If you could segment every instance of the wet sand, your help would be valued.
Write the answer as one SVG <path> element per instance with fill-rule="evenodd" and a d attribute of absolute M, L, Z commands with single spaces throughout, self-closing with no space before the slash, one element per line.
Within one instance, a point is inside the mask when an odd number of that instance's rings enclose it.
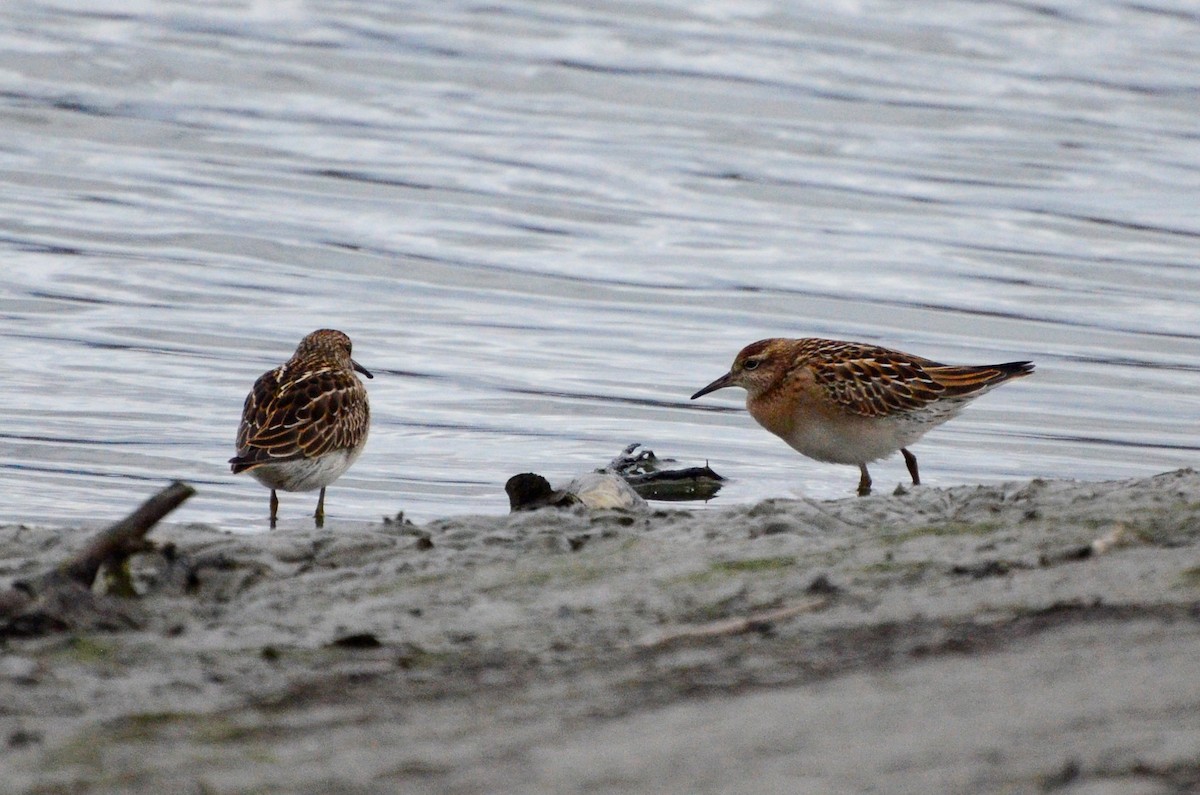
<path fill-rule="evenodd" d="M 427 524 L 329 522 L 323 532 L 296 518 L 271 533 L 231 535 L 203 526 L 163 524 L 151 534 L 160 551 L 134 559 L 141 599 L 121 602 L 130 625 L 5 638 L 0 664 L 0 760 L 6 792 L 493 793 L 1179 793 L 1200 791 L 1200 475 L 1186 469 L 1143 480 L 1104 483 L 1026 482 L 831 501 L 782 500 L 700 511 L 654 508 L 644 513 L 545 510 L 509 516 L 458 517 Z M 54 528 L 0 527 L 0 584 L 41 573 L 81 546 L 88 533 Z"/>

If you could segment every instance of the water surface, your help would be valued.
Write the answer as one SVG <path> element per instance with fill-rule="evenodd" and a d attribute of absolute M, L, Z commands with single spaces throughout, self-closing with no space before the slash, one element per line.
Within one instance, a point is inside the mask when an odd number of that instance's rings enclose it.
<path fill-rule="evenodd" d="M 153 1 L 112 3 L 14 2 L 0 10 L 0 248 L 0 333 L 6 353 L 5 422 L 0 437 L 1 519 L 57 523 L 113 518 L 174 477 L 201 489 L 176 518 L 242 529 L 265 524 L 266 490 L 226 468 L 243 398 L 256 376 L 285 359 L 305 332 L 331 325 L 353 336 L 356 358 L 372 370 L 373 433 L 362 459 L 328 494 L 329 516 L 368 520 L 402 511 L 414 518 L 506 510 L 503 481 L 527 469 L 564 481 L 638 441 L 687 465 L 708 462 L 732 480 L 715 505 L 778 496 L 840 497 L 852 493 L 856 470 L 805 460 L 750 421 L 735 389 L 692 403 L 689 394 L 725 371 L 739 347 L 760 337 L 818 335 L 877 342 L 952 363 L 1034 359 L 1038 374 L 990 394 L 915 446 L 926 482 L 940 486 L 1035 477 L 1114 479 L 1196 464 L 1200 438 L 1200 272 L 1195 257 L 1200 236 L 1200 16 L 1185 2 L 904 3 L 617 2 L 265 2 L 201 4 Z M 880 490 L 906 479 L 898 455 L 871 467 Z M 316 495 L 283 495 L 284 524 L 310 514 Z"/>

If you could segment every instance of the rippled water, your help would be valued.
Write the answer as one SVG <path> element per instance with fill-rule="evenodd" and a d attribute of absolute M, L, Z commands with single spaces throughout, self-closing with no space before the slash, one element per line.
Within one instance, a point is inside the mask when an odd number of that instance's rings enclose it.
<path fill-rule="evenodd" d="M 0 12 L 0 242 L 4 257 L 0 313 L 6 368 L 0 454 L 1 519 L 58 522 L 116 517 L 169 479 L 184 478 L 202 490 L 175 518 L 247 528 L 266 516 L 266 490 L 226 469 L 242 400 L 255 376 L 285 359 L 303 334 L 322 325 L 345 329 L 369 369 L 374 423 L 366 454 L 328 494 L 330 517 L 373 519 L 402 510 L 417 518 L 506 510 L 504 479 L 529 469 L 559 480 L 605 462 L 631 441 L 734 478 L 716 504 L 775 496 L 844 496 L 857 481 L 854 469 L 803 460 L 745 415 L 737 389 L 692 404 L 687 395 L 723 372 L 740 346 L 759 337 L 820 335 L 874 341 L 953 363 L 1035 359 L 1038 375 L 992 393 L 915 446 L 925 479 L 934 486 L 1033 477 L 1117 478 L 1196 464 L 1200 410 L 1200 212 L 1200 17 L 1192 2 L 721 2 L 290 2 L 200 3 L 6 2 Z M 284 525 L 309 515 L 315 495 L 283 495 Z M 871 468 L 882 488 L 905 479 L 898 455 Z"/>

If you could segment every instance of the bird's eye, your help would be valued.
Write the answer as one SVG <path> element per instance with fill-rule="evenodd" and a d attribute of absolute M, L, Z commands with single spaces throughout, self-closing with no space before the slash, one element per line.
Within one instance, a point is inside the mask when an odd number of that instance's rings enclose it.
<path fill-rule="evenodd" d="M 756 359 L 752 359 L 744 362 L 742 369 L 747 371 L 751 371 L 757 369 L 760 365 L 762 360 Z"/>

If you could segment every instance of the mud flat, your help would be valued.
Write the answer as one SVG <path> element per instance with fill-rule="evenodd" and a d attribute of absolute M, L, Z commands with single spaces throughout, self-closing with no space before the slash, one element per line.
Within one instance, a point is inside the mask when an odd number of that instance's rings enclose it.
<path fill-rule="evenodd" d="M 271 533 L 231 535 L 203 526 L 163 525 L 151 534 L 160 551 L 134 559 L 141 599 L 123 601 L 127 620 L 58 632 L 7 630 L 0 660 L 0 765 L 5 791 L 193 793 L 826 793 L 1180 793 L 1200 791 L 1200 475 L 1187 469 L 1141 480 L 1103 483 L 1025 482 L 822 502 L 789 500 L 698 511 L 668 509 L 636 514 L 543 510 L 521 515 L 461 517 L 428 523 L 329 524 L 320 532 L 298 519 Z M 83 543 L 88 533 L 60 528 L 0 527 L 0 584 L 43 572 Z"/>

